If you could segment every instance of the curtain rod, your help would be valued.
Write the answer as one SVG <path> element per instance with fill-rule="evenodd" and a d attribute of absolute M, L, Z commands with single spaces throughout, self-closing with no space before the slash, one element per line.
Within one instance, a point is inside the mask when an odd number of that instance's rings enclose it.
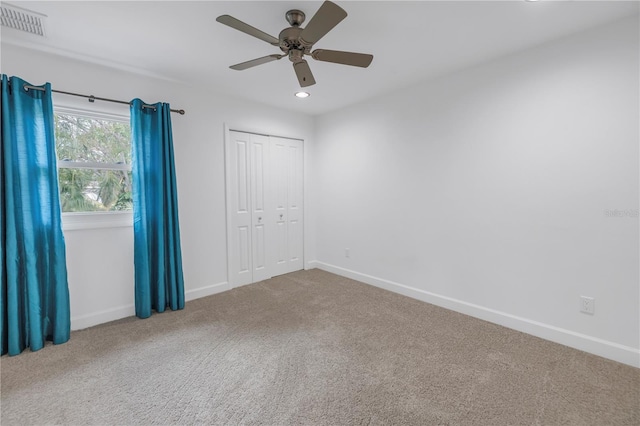
<path fill-rule="evenodd" d="M 98 100 L 110 102 L 130 105 L 132 103 L 125 101 L 117 100 L 99 97 L 91 95 L 87 95 L 79 94 L 71 92 L 64 91 L 51 89 L 52 92 L 81 97 L 87 98 L 91 102 Z M 45 91 L 45 89 L 41 87 L 24 84 L 24 89 L 30 89 L 34 90 Z M 176 112 L 182 115 L 186 112 L 182 109 L 170 109 L 171 112 Z M 143 108 L 155 108 L 155 106 L 143 104 Z"/>

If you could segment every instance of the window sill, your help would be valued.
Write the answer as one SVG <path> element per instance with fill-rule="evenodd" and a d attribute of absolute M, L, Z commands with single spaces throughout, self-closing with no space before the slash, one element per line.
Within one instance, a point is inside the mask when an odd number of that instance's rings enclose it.
<path fill-rule="evenodd" d="M 62 213 L 62 227 L 63 231 L 67 231 L 91 229 L 129 227 L 133 227 L 133 215 L 131 211 L 123 212 L 97 212 L 75 213 Z"/>

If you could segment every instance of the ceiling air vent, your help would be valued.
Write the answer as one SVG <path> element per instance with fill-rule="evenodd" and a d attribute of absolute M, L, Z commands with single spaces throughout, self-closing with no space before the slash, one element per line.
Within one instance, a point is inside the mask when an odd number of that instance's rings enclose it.
<path fill-rule="evenodd" d="M 12 5 L 3 2 L 0 6 L 1 13 L 0 17 L 2 26 L 19 30 L 41 36 L 45 36 L 44 27 L 44 21 L 45 15 L 22 8 Z"/>

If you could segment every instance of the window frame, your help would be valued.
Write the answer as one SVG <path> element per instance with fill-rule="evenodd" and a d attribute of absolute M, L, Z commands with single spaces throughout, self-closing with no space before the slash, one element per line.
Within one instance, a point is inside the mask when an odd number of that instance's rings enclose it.
<path fill-rule="evenodd" d="M 100 211 L 78 212 L 62 212 L 62 227 L 64 231 L 107 228 L 133 227 L 133 210 L 127 210 L 125 211 Z M 54 104 L 53 113 L 70 115 L 93 119 L 102 120 L 113 121 L 130 124 L 130 115 L 90 110 L 76 107 L 60 106 Z M 57 160 L 57 169 L 66 168 L 78 168 L 108 170 L 120 170 L 131 171 L 133 165 L 127 164 L 71 161 Z"/>

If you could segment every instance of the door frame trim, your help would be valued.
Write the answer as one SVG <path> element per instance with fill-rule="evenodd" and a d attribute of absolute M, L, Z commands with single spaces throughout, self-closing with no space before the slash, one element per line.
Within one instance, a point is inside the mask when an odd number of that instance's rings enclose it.
<path fill-rule="evenodd" d="M 302 177 L 303 199 L 303 238 L 302 257 L 303 269 L 306 269 L 305 259 L 307 258 L 306 247 L 306 234 L 305 229 L 308 218 L 306 203 L 306 199 L 307 185 L 305 177 L 306 171 L 306 157 L 305 140 L 301 137 L 284 136 L 271 134 L 262 130 L 250 129 L 246 126 L 238 126 L 225 122 L 224 125 L 224 138 L 223 142 L 224 154 L 224 160 L 225 200 L 225 230 L 226 236 L 225 240 L 226 248 L 226 269 L 227 283 L 231 289 L 239 286 L 233 280 L 230 273 L 232 269 L 230 248 L 231 244 L 230 240 L 231 236 L 231 221 L 230 219 L 232 215 L 230 197 L 230 182 L 228 173 L 231 168 L 229 150 L 229 145 L 231 141 L 230 131 L 234 131 L 270 137 L 275 137 L 301 141 L 303 145 L 303 172 Z"/>

